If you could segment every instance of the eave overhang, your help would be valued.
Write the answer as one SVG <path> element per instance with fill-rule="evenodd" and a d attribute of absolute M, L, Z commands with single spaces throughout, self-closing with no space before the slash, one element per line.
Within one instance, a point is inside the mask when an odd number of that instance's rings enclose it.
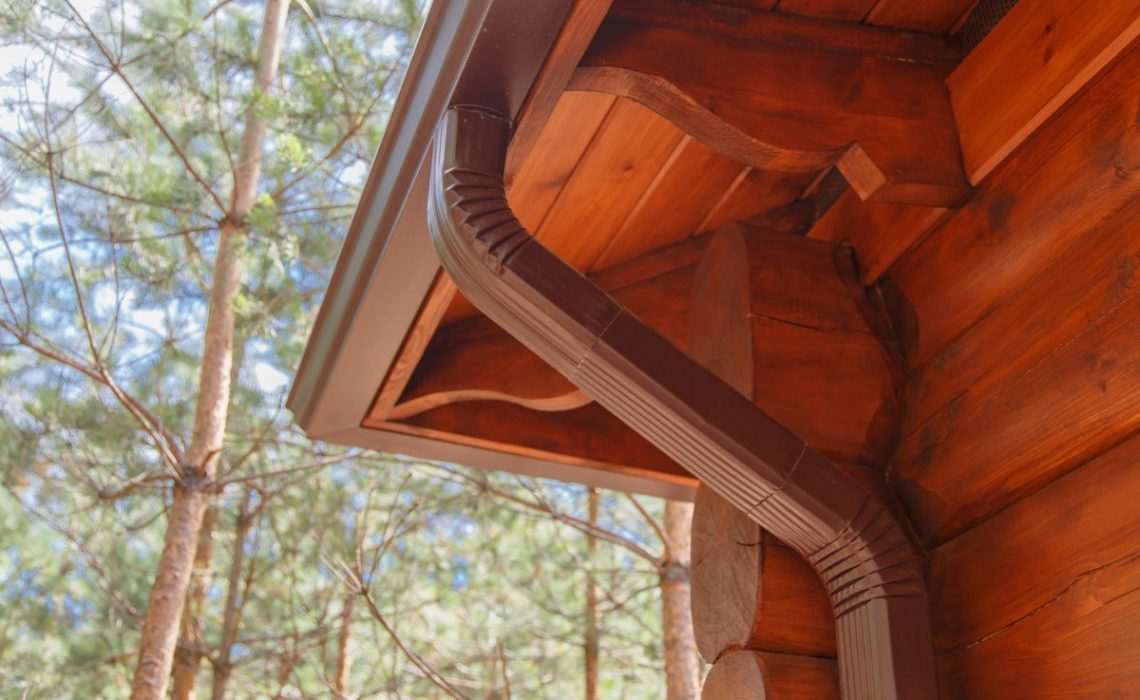
<path fill-rule="evenodd" d="M 358 428 L 415 317 L 418 307 L 440 269 L 427 233 L 427 158 L 435 125 L 449 106 L 463 103 L 466 96 L 488 94 L 487 85 L 506 86 L 492 91 L 505 114 L 517 114 L 560 28 L 571 0 L 555 0 L 533 3 L 514 0 L 477 0 L 436 3 L 426 20 L 393 113 L 348 232 L 346 240 L 287 401 L 299 425 L 313 438 L 334 440 Z"/>

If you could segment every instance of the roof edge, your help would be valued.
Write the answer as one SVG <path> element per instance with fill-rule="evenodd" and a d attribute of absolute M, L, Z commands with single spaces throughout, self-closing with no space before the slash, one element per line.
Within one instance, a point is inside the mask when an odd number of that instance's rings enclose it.
<path fill-rule="evenodd" d="M 435 127 L 447 108 L 479 94 L 485 100 L 488 85 L 499 85 L 494 97 L 503 113 L 516 116 L 564 22 L 573 0 L 470 0 L 436 3 L 426 19 L 387 128 L 375 158 L 286 402 L 297 423 L 314 439 L 360 425 L 394 359 L 439 266 L 427 233 L 426 159 Z"/>

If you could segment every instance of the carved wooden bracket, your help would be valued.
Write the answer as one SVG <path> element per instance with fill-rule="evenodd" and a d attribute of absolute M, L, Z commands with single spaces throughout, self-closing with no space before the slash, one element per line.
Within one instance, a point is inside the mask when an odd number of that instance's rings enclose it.
<path fill-rule="evenodd" d="M 677 349 L 539 243 L 518 223 L 505 198 L 502 175 L 510 124 L 503 117 L 473 108 L 452 108 L 437 130 L 429 207 L 430 230 L 442 263 L 461 290 L 477 307 L 598 402 L 807 559 L 825 583 L 836 617 L 843 696 L 867 700 L 936 698 L 936 691 L 924 579 L 905 536 L 889 512 L 873 495 L 736 391 Z"/>
<path fill-rule="evenodd" d="M 969 193 L 945 79 L 953 49 L 941 39 L 859 26 L 790 17 L 781 14 L 676 2 L 638 2 L 623 2 L 606 18 L 568 88 L 617 94 L 646 105 L 710 147 L 745 164 L 771 170 L 816 171 L 834 164 L 864 200 L 943 206 L 959 205 Z"/>

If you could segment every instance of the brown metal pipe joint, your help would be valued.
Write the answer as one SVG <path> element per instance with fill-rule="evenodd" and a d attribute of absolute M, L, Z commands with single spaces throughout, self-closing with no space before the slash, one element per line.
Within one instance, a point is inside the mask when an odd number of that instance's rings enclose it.
<path fill-rule="evenodd" d="M 429 210 L 430 231 L 443 266 L 473 304 L 603 406 L 812 563 L 829 593 L 836 620 L 842 695 L 849 700 L 929 699 L 937 697 L 924 578 L 899 524 L 877 498 L 759 408 L 661 337 L 583 276 L 534 240 L 514 216 L 506 199 L 502 176 L 510 129 L 509 120 L 482 108 L 456 107 L 448 111 L 436 133 Z"/>

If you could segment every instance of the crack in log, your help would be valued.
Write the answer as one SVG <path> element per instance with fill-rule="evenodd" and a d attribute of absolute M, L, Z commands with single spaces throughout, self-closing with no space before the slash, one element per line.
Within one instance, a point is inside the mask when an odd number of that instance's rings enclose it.
<path fill-rule="evenodd" d="M 961 654 L 1009 631 L 1034 617 L 1059 602 L 1072 592 L 1078 585 L 1099 574 L 1115 567 L 1124 565 L 1140 559 L 1140 552 L 1136 552 L 1083 572 L 1074 578 L 1065 588 L 1050 599 L 1006 624 L 974 641 L 962 644 L 937 654 L 938 658 Z M 1101 607 L 1110 604 L 1123 597 L 1140 590 L 1140 584 L 1101 602 Z"/>

